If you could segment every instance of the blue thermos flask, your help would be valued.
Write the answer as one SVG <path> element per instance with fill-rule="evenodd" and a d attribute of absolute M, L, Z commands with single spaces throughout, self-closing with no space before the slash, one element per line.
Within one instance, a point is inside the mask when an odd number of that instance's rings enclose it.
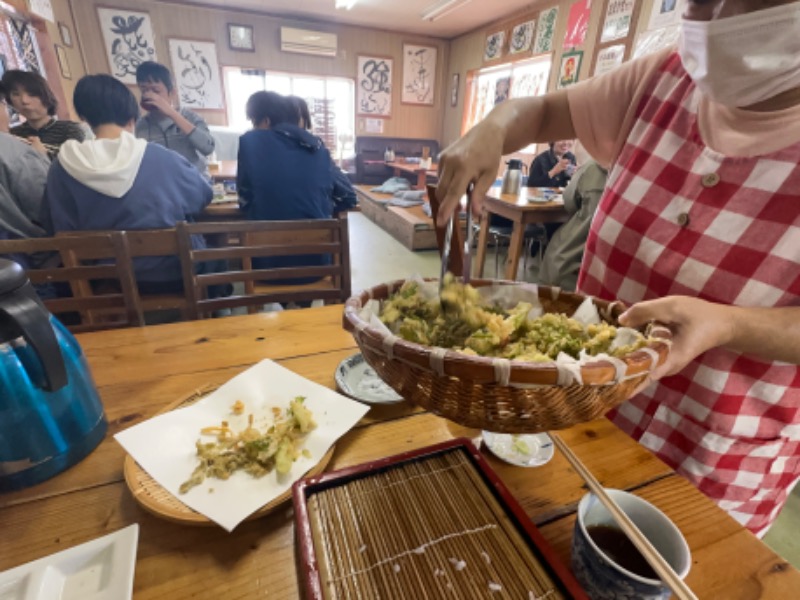
<path fill-rule="evenodd" d="M 0 492 L 24 488 L 53 477 L 86 457 L 104 438 L 107 428 L 103 407 L 81 348 L 70 332 L 48 312 L 37 296 L 24 271 L 16 262 L 0 259 Z"/>

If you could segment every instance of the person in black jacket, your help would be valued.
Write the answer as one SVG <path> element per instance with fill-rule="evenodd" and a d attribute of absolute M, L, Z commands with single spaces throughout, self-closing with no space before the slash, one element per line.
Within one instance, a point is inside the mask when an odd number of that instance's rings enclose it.
<path fill-rule="evenodd" d="M 261 91 L 250 96 L 246 107 L 248 119 L 253 123 L 253 129 L 241 136 L 239 146 L 237 184 L 241 207 L 249 220 L 279 221 L 284 220 L 331 219 L 335 210 L 332 198 L 333 180 L 330 154 L 320 139 L 298 125 L 296 108 L 289 99 L 276 93 Z M 254 267 L 261 269 L 301 266 L 325 266 L 331 263 L 330 254 L 260 257 L 253 260 Z M 270 283 L 291 284 L 309 283 L 318 279 L 314 277 L 275 281 Z"/>
<path fill-rule="evenodd" d="M 533 161 L 529 170 L 528 187 L 566 187 L 574 172 L 576 164 L 575 156 L 571 152 L 573 140 L 561 140 L 549 143 L 549 149 L 536 157 Z"/>
<path fill-rule="evenodd" d="M 337 216 L 341 212 L 349 210 L 353 208 L 357 205 L 357 195 L 346 173 L 331 160 L 331 172 L 333 180 L 333 186 L 331 196 L 333 204 L 333 216 Z M 298 122 L 298 126 L 306 131 L 313 132 L 313 126 L 308 105 L 304 99 L 298 96 L 291 95 L 286 97 L 294 107 L 297 113 Z"/>

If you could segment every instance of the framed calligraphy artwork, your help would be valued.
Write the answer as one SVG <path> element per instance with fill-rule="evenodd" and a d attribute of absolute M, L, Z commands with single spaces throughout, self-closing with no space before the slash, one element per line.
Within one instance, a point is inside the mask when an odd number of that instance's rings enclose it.
<path fill-rule="evenodd" d="M 517 54 L 529 51 L 532 46 L 535 34 L 536 22 L 534 19 L 526 22 L 518 24 L 513 28 L 509 42 L 509 50 L 511 54 Z"/>
<path fill-rule="evenodd" d="M 505 41 L 505 31 L 499 31 L 487 36 L 484 51 L 484 61 L 491 61 L 502 57 Z"/>
<path fill-rule="evenodd" d="M 144 61 L 157 61 L 153 32 L 149 13 L 131 11 L 126 9 L 103 7 L 98 7 L 97 11 L 111 73 L 114 77 L 127 84 L 136 84 L 136 68 Z"/>
<path fill-rule="evenodd" d="M 169 39 L 169 49 L 175 83 L 181 106 L 198 109 L 224 109 L 224 97 L 219 65 L 216 52 L 216 46 L 215 42 L 178 39 Z"/>
<path fill-rule="evenodd" d="M 594 75 L 599 75 L 613 70 L 623 63 L 624 56 L 626 48 L 625 44 L 619 44 L 604 48 L 598 51 L 595 64 Z"/>
<path fill-rule="evenodd" d="M 437 47 L 403 44 L 403 66 L 401 102 L 407 104 L 434 105 L 434 92 L 436 77 Z"/>
<path fill-rule="evenodd" d="M 558 7 L 556 6 L 549 9 L 542 11 L 539 16 L 534 44 L 533 53 L 535 54 L 551 52 L 553 48 L 553 40 L 558 14 Z"/>
<path fill-rule="evenodd" d="M 387 118 L 391 116 L 392 104 L 392 88 L 393 60 L 387 57 L 365 56 L 359 55 L 357 64 L 356 99 L 358 115 Z"/>
<path fill-rule="evenodd" d="M 634 9 L 634 0 L 609 0 L 607 7 L 605 19 L 602 29 L 600 43 L 617 40 L 627 37 L 631 27 L 631 21 Z"/>

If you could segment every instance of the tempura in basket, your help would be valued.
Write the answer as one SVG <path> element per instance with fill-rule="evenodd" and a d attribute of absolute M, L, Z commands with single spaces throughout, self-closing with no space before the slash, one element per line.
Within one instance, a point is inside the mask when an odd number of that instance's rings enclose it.
<path fill-rule="evenodd" d="M 585 324 L 564 314 L 548 313 L 539 316 L 530 302 L 519 302 L 509 309 L 486 303 L 476 289 L 469 285 L 464 285 L 448 275 L 441 297 L 430 297 L 422 292 L 419 281 L 409 280 L 382 305 L 380 318 L 393 333 L 406 340 L 424 345 L 448 348 L 467 354 L 505 358 L 518 361 L 541 362 L 554 360 L 562 353 L 577 359 L 581 354 L 621 356 L 632 352 L 646 344 L 646 337 L 637 331 L 627 336 L 624 344 L 614 343 L 619 330 L 609 323 Z"/>

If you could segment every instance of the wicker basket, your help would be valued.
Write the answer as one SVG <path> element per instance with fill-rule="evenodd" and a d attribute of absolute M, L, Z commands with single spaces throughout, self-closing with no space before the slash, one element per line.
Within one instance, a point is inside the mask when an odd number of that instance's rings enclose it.
<path fill-rule="evenodd" d="M 361 309 L 370 300 L 385 300 L 405 282 L 396 281 L 377 286 L 349 299 L 345 306 L 344 327 L 352 332 L 366 360 L 387 384 L 412 403 L 464 426 L 505 433 L 531 433 L 565 428 L 597 418 L 629 398 L 657 365 L 663 363 L 669 351 L 671 332 L 664 327 L 651 327 L 650 336 L 654 339 L 647 346 L 615 361 L 595 361 L 581 367 L 581 383 L 568 383 L 569 377 L 553 362 L 533 363 L 486 357 L 476 357 L 405 341 L 369 325 L 360 316 Z M 539 285 L 538 294 L 545 311 L 572 314 L 586 297 Z M 622 303 L 594 300 L 604 320 L 614 323 L 624 309 Z M 495 284 L 520 285 L 514 282 L 475 280 L 470 283 L 476 287 Z"/>

